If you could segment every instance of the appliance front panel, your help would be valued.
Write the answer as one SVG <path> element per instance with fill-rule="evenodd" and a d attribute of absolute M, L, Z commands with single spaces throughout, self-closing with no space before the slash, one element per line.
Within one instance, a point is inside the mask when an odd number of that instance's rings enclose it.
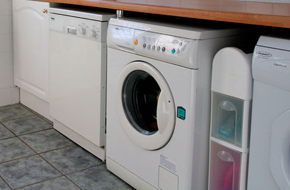
<path fill-rule="evenodd" d="M 158 189 L 158 175 L 159 167 L 162 167 L 179 177 L 179 189 L 207 189 L 208 161 L 209 106 L 210 89 L 197 85 L 197 75 L 199 71 L 173 65 L 159 61 L 116 50 L 108 47 L 108 73 L 107 82 L 108 86 L 107 91 L 107 134 L 106 138 L 107 148 L 107 157 L 119 164 L 119 165 L 146 182 Z M 116 92 L 119 87 L 119 80 L 121 72 L 127 64 L 138 61 L 149 63 L 160 73 L 167 83 L 170 88 L 174 100 L 176 113 L 175 120 L 175 129 L 168 143 L 161 148 L 153 151 L 141 148 L 132 142 L 125 133 L 118 115 L 118 111 L 116 99 Z M 199 119 L 195 119 L 196 115 L 200 115 Z M 210 81 L 202 81 L 206 83 Z M 183 114 L 178 113 L 184 111 Z"/>
<path fill-rule="evenodd" d="M 105 103 L 106 81 L 106 43 L 100 43 L 87 39 L 81 38 L 71 35 L 54 31 L 50 31 L 50 92 L 51 96 L 50 107 L 51 116 L 77 133 L 99 146 L 104 146 L 105 142 Z"/>

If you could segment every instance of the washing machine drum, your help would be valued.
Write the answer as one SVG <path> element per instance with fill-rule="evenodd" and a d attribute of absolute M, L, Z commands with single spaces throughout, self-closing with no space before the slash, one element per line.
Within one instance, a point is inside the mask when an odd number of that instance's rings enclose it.
<path fill-rule="evenodd" d="M 173 133 L 175 125 L 175 107 L 171 91 L 167 83 L 164 78 L 156 68 L 149 64 L 144 62 L 134 62 L 128 64 L 122 71 L 120 75 L 116 97 L 116 103 L 120 120 L 125 133 L 132 142 L 143 149 L 154 150 L 161 148 L 169 141 Z"/>
<path fill-rule="evenodd" d="M 272 174 L 273 177 L 281 190 L 283 190 L 290 189 L 290 110 L 286 111 L 288 112 L 285 112 L 278 117 L 274 122 L 272 126 L 271 138 L 270 155 L 270 167 Z"/>

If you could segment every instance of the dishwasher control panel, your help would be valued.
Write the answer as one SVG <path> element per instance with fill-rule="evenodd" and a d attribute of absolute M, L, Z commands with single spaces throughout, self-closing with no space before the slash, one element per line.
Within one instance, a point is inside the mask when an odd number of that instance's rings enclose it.
<path fill-rule="evenodd" d="M 50 30 L 53 30 L 59 32 L 66 33 L 70 35 L 74 35 L 80 37 L 89 39 L 101 42 L 105 42 L 107 33 L 106 31 L 107 29 L 107 22 L 103 22 L 85 19 L 62 15 L 51 13 L 50 16 Z"/>

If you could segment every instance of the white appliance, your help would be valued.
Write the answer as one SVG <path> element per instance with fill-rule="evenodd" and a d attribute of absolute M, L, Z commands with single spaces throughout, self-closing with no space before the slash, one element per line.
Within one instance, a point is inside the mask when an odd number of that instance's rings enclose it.
<path fill-rule="evenodd" d="M 290 39 L 266 36 L 261 36 L 255 48 L 252 67 L 254 82 L 251 132 L 249 158 L 248 181 L 248 190 L 255 190 L 259 189 L 268 190 L 290 190 L 290 184 L 290 111 Z"/>
<path fill-rule="evenodd" d="M 93 13 L 55 8 L 51 8 L 50 11 L 50 97 L 50 111 L 51 115 L 54 119 L 54 127 L 59 131 L 104 161 L 105 157 L 105 152 L 104 148 L 105 142 L 106 82 L 106 44 L 107 22 L 115 14 L 99 12 Z"/>
<path fill-rule="evenodd" d="M 225 29 L 208 27 L 180 25 L 124 18 L 120 19 L 110 19 L 108 30 L 108 66 L 107 89 L 107 157 L 107 168 L 134 187 L 139 190 L 146 189 L 183 190 L 188 189 L 203 190 L 207 189 L 209 128 L 210 94 L 210 80 L 212 59 L 215 53 L 222 47 L 236 44 L 241 38 L 237 36 L 242 31 L 238 29 Z"/>

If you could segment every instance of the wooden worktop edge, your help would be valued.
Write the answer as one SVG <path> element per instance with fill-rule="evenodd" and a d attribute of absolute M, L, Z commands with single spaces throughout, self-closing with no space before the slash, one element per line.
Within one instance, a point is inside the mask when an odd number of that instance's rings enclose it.
<path fill-rule="evenodd" d="M 51 0 L 48 2 L 64 3 L 71 4 L 88 6 L 95 7 L 112 9 L 130 11 L 148 13 L 166 15 L 193 18 L 220 21 L 249 24 L 257 25 L 278 27 L 285 28 L 290 28 L 290 17 L 288 16 L 269 15 L 261 14 L 245 13 L 235 12 L 219 11 L 196 9 L 190 9 L 174 7 L 157 6 L 140 4 L 124 3 L 108 1 L 83 0 Z M 39 0 L 42 1 L 49 1 L 47 0 Z"/>

